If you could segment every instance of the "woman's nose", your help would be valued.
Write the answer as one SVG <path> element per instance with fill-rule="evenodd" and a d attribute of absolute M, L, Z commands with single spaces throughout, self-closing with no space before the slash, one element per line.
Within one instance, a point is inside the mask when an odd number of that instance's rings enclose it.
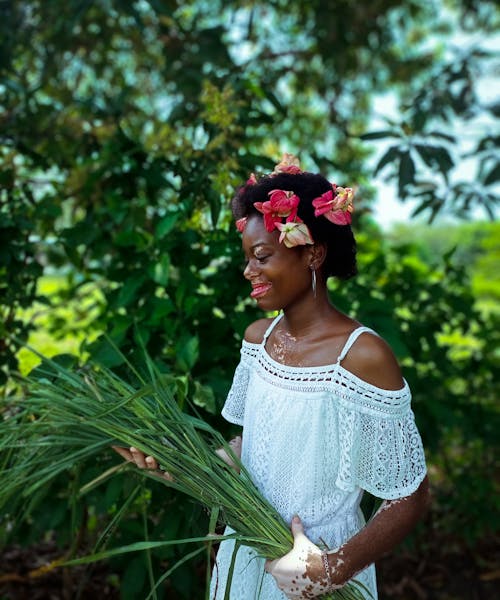
<path fill-rule="evenodd" d="M 250 280 L 255 273 L 255 265 L 253 260 L 249 260 L 247 263 L 243 272 L 244 277 Z"/>

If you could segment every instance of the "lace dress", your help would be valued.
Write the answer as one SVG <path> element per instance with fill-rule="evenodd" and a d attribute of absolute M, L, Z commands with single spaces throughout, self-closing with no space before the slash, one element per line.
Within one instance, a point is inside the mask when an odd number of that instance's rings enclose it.
<path fill-rule="evenodd" d="M 416 490 L 425 476 L 426 468 L 421 441 L 410 405 L 411 395 L 406 381 L 401 390 L 387 391 L 365 382 L 342 367 L 341 362 L 359 335 L 373 330 L 361 327 L 352 332 L 334 365 L 304 368 L 285 366 L 271 358 L 265 348 L 266 339 L 282 315 L 272 322 L 260 345 L 243 341 L 240 361 L 222 413 L 225 419 L 243 427 L 242 461 L 260 490 L 288 523 L 296 513 L 302 519 L 306 534 L 315 544 L 324 539 L 330 549 L 337 548 L 361 529 L 365 523 L 359 506 L 364 489 L 379 498 L 392 499 L 407 496 Z M 242 546 L 237 553 L 230 593 L 231 600 L 283 600 L 287 597 L 278 589 L 273 578 L 263 570 L 265 561 L 250 548 Z M 211 599 L 223 600 L 234 544 L 233 539 L 221 542 L 211 580 Z M 372 565 L 356 576 L 377 599 L 375 569 Z"/>

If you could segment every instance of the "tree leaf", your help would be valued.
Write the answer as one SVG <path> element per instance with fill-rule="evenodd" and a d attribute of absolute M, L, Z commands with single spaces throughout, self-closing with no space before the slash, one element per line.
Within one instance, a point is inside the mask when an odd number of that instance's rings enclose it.
<path fill-rule="evenodd" d="M 433 169 L 437 167 L 439 169 L 446 181 L 448 180 L 448 172 L 454 167 L 454 163 L 449 152 L 444 146 L 428 144 L 415 144 L 414 146 L 426 165 Z"/>
<path fill-rule="evenodd" d="M 123 364 L 124 360 L 122 356 L 105 337 L 101 336 L 100 338 L 87 346 L 87 350 L 92 353 L 92 358 L 96 363 L 109 368 L 112 368 Z"/>
<path fill-rule="evenodd" d="M 160 240 L 162 239 L 173 230 L 176 224 L 179 219 L 179 213 L 171 213 L 168 214 L 160 220 L 155 229 L 155 239 Z"/>
<path fill-rule="evenodd" d="M 490 171 L 486 176 L 484 179 L 484 184 L 486 185 L 490 185 L 500 180 L 500 163 L 497 163 Z"/>
<path fill-rule="evenodd" d="M 489 111 L 496 117 L 500 117 L 500 102 L 494 102 L 494 103 L 487 105 L 486 108 Z"/>
<path fill-rule="evenodd" d="M 166 286 L 168 282 L 170 273 L 170 258 L 167 253 L 163 253 L 159 259 L 155 262 L 149 266 L 148 271 L 154 282 L 162 286 Z"/>
<path fill-rule="evenodd" d="M 399 168 L 398 179 L 398 185 L 399 193 L 400 197 L 404 197 L 406 191 L 406 187 L 414 183 L 415 173 L 415 168 L 414 163 L 409 151 L 401 153 Z"/>
<path fill-rule="evenodd" d="M 386 152 L 379 161 L 373 173 L 377 174 L 388 164 L 396 160 L 400 155 L 400 151 L 398 146 L 391 146 Z"/>
<path fill-rule="evenodd" d="M 180 338 L 176 344 L 176 361 L 181 370 L 185 372 L 187 371 L 191 371 L 198 359 L 199 353 L 199 340 L 197 335 L 193 336 L 185 335 Z"/>
<path fill-rule="evenodd" d="M 438 165 L 442 174 L 446 181 L 448 181 L 448 174 L 450 170 L 454 167 L 454 163 L 448 150 L 442 146 L 436 148 L 436 157 Z"/>
<path fill-rule="evenodd" d="M 429 135 L 447 140 L 451 143 L 456 143 L 456 137 L 436 130 L 434 130 L 429 133 Z"/>
<path fill-rule="evenodd" d="M 117 307 L 123 307 L 127 306 L 133 302 L 136 296 L 139 289 L 143 283 L 145 279 L 144 275 L 142 276 L 136 275 L 125 280 L 121 288 L 117 298 Z"/>
<path fill-rule="evenodd" d="M 209 413 L 214 414 L 216 413 L 216 405 L 214 393 L 211 387 L 200 384 L 198 381 L 195 381 L 195 387 L 193 397 L 193 402 L 198 406 L 207 410 Z"/>
<path fill-rule="evenodd" d="M 392 130 L 384 130 L 380 131 L 370 132 L 360 135 L 360 139 L 367 141 L 370 140 L 384 139 L 388 137 L 397 138 L 401 138 L 400 134 Z"/>

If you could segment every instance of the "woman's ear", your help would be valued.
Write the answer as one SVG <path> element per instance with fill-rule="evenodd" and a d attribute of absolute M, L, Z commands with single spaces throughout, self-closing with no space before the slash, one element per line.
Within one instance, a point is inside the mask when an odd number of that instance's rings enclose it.
<path fill-rule="evenodd" d="M 322 243 L 316 243 L 310 247 L 310 260 L 309 264 L 310 268 L 315 270 L 319 270 L 326 258 L 327 253 L 327 249 L 326 244 Z"/>

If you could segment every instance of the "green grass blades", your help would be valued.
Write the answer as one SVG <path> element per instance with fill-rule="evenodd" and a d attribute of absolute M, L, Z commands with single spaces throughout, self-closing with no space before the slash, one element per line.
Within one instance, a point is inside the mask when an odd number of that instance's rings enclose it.
<path fill-rule="evenodd" d="M 261 495 L 244 466 L 221 435 L 204 421 L 181 410 L 171 390 L 177 389 L 175 378 L 161 373 L 147 356 L 141 370 L 129 364 L 132 383 L 106 368 L 91 365 L 72 369 L 42 357 L 42 363 L 36 370 L 37 378 L 23 380 L 24 395 L 13 404 L 3 407 L 4 427 L 0 442 L 0 461 L 2 484 L 0 491 L 0 509 L 16 497 L 27 498 L 58 475 L 83 461 L 104 451 L 112 445 L 133 446 L 157 459 L 162 468 L 172 475 L 173 481 L 161 480 L 166 484 L 186 494 L 210 509 L 215 507 L 220 523 L 234 529 L 237 543 L 252 546 L 262 556 L 272 559 L 282 556 L 292 548 L 293 540 L 289 527 L 270 503 Z M 153 548 L 156 543 L 147 541 L 129 548 L 98 552 L 87 559 L 93 561 L 125 551 Z M 364 596 L 354 584 L 349 584 L 327 598 L 355 600 Z M 224 462 L 213 450 L 222 446 L 239 469 L 239 473 Z M 98 479 L 85 485 L 82 493 L 99 483 Z"/>

